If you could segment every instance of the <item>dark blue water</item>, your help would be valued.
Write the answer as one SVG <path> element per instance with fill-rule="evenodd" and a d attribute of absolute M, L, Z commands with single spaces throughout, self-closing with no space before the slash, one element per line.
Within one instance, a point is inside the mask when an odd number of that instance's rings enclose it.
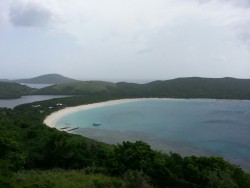
<path fill-rule="evenodd" d="M 142 101 L 97 108 L 76 113 L 66 116 L 57 122 L 57 127 L 63 127 L 67 123 L 74 127 L 82 127 L 76 133 L 82 134 L 86 128 L 90 128 L 98 130 L 118 131 L 126 134 L 131 131 L 146 134 L 148 140 L 159 141 L 159 145 L 170 142 L 174 145 L 185 145 L 185 150 L 188 148 L 193 149 L 188 154 L 196 154 L 196 151 L 202 151 L 206 154 L 222 156 L 245 167 L 250 169 L 250 101 L 230 100 L 149 100 L 147 101 Z M 93 127 L 93 122 L 99 122 L 102 124 L 98 127 Z M 119 137 L 121 134 L 117 134 Z"/>

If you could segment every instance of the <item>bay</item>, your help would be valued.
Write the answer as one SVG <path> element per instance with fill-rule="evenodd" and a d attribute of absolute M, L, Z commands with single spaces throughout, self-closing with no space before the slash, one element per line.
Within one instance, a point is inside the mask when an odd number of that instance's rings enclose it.
<path fill-rule="evenodd" d="M 143 140 L 149 143 L 154 148 L 166 152 L 172 151 L 177 152 L 183 155 L 212 155 L 221 156 L 230 161 L 241 166 L 250 171 L 250 101 L 244 100 L 218 100 L 198 99 L 186 100 L 152 100 L 140 101 L 103 107 L 92 109 L 71 114 L 60 119 L 57 123 L 57 129 L 66 125 L 73 127 L 80 127 L 73 133 L 78 134 L 109 143 L 115 144 L 127 140 L 133 141 L 138 140 Z M 101 126 L 92 126 L 96 122 L 100 122 Z"/>
<path fill-rule="evenodd" d="M 3 107 L 10 108 L 15 108 L 13 107 L 17 106 L 21 104 L 24 104 L 38 101 L 49 100 L 49 99 L 58 98 L 66 97 L 68 96 L 60 95 L 29 95 L 27 96 L 22 96 L 21 98 L 13 99 L 0 99 L 0 107 L 5 108 Z"/>
<path fill-rule="evenodd" d="M 47 87 L 52 85 L 54 84 L 38 84 L 24 83 L 20 83 L 21 85 L 25 85 L 29 87 L 39 89 Z"/>

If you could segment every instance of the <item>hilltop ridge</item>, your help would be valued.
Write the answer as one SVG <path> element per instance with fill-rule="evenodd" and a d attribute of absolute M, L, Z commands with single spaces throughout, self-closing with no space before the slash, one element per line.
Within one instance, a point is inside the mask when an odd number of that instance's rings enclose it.
<path fill-rule="evenodd" d="M 94 94 L 104 92 L 110 92 L 111 90 L 111 88 L 115 88 L 116 86 L 116 84 L 111 82 L 101 81 L 79 81 L 77 82 L 69 83 L 57 84 L 43 88 L 37 90 L 36 94 L 42 94 L 65 95 L 77 95 Z"/>
<path fill-rule="evenodd" d="M 75 82 L 79 81 L 77 80 L 63 76 L 59 74 L 45 74 L 47 75 L 36 76 L 38 77 L 24 79 L 20 79 L 12 80 L 13 82 L 22 83 L 39 84 L 55 84 L 68 83 Z"/>
<path fill-rule="evenodd" d="M 67 94 L 74 95 L 97 94 L 104 94 L 115 95 L 121 97 L 127 97 L 131 98 L 136 97 L 152 97 L 175 98 L 202 98 L 225 99 L 250 99 L 250 79 L 222 78 L 210 78 L 191 77 L 187 78 L 176 78 L 176 79 L 160 81 L 161 80 L 150 82 L 145 84 L 141 84 L 121 82 L 116 83 L 99 81 L 80 81 L 76 83 L 59 84 L 51 86 L 37 90 L 36 94 L 69 95 Z"/>
<path fill-rule="evenodd" d="M 28 95 L 32 94 L 41 95 L 86 95 L 90 94 L 101 95 L 107 94 L 108 95 L 114 95 L 118 97 L 128 98 L 141 97 L 149 97 L 172 98 L 200 98 L 223 99 L 250 99 L 250 79 L 224 78 L 207 78 L 195 77 L 179 78 L 168 80 L 158 80 L 143 84 L 122 82 L 115 83 L 104 81 L 82 81 L 69 78 L 56 74 L 48 74 L 29 79 L 20 79 L 14 81 L 21 83 L 53 84 L 53 85 L 39 89 L 29 89 L 23 90 L 18 85 L 14 85 L 13 82 L 2 82 L 2 87 L 6 88 L 0 92 L 0 97 L 2 99 L 1 93 L 5 93 L 9 91 L 13 91 L 13 87 L 16 87 L 15 93 L 19 93 L 15 98 L 21 95 Z M 7 87 L 8 83 L 10 87 Z"/>

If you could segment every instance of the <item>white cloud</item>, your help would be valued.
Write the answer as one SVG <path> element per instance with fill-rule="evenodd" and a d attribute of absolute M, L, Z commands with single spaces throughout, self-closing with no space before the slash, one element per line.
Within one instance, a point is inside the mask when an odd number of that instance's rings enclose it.
<path fill-rule="evenodd" d="M 8 27 L 8 21 L 9 23 L 8 18 L 8 10 L 10 2 L 2 0 L 0 0 L 0 30 L 4 30 L 3 29 Z"/>

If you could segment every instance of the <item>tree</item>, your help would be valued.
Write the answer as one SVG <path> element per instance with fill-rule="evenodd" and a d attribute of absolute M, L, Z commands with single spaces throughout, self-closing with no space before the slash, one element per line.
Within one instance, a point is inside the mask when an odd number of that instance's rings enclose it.
<path fill-rule="evenodd" d="M 114 174 L 119 174 L 121 175 L 125 173 L 130 170 L 134 171 L 138 171 L 144 174 L 148 177 L 150 182 L 157 185 L 164 186 L 168 183 L 172 181 L 172 176 L 170 172 L 167 168 L 165 164 L 165 159 L 161 153 L 153 150 L 151 148 L 147 143 L 141 141 L 137 141 L 134 143 L 127 141 L 117 145 L 114 149 L 114 153 L 112 158 L 111 163 L 108 167 L 110 172 Z"/>

